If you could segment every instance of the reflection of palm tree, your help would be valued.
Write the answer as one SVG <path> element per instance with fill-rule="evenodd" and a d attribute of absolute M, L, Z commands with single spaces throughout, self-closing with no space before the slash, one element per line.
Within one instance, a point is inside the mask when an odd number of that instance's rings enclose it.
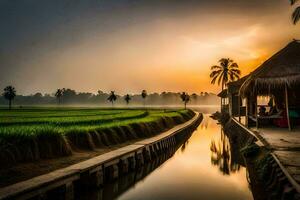
<path fill-rule="evenodd" d="M 210 146 L 211 154 L 211 161 L 212 165 L 214 165 L 219 166 L 219 170 L 225 175 L 229 175 L 232 171 L 233 172 L 239 171 L 240 167 L 239 164 L 236 163 L 232 160 L 231 155 L 230 148 L 230 144 L 228 139 L 223 132 L 223 130 L 221 130 L 221 141 L 219 141 L 216 143 L 213 139 Z"/>
<path fill-rule="evenodd" d="M 185 141 L 183 145 L 181 147 L 181 152 L 184 152 L 189 142 L 189 140 Z"/>
<path fill-rule="evenodd" d="M 184 143 L 181 147 L 181 152 L 184 152 L 186 147 L 186 143 Z"/>
<path fill-rule="evenodd" d="M 208 117 L 204 117 L 200 125 L 200 127 L 202 130 L 206 130 L 208 127 L 209 118 Z"/>

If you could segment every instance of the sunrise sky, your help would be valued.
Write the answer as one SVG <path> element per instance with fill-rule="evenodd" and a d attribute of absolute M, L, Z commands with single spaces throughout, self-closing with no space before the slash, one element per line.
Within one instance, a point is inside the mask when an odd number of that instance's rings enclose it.
<path fill-rule="evenodd" d="M 119 93 L 136 93 L 144 89 L 150 92 L 175 91 L 185 91 L 198 93 L 202 91 L 219 92 L 219 86 L 211 86 L 209 78 L 210 66 L 216 64 L 221 57 L 230 57 L 238 63 L 244 75 L 251 71 L 270 56 L 295 38 L 300 38 L 300 24 L 293 26 L 290 17 L 292 10 L 287 0 L 213 0 L 209 1 L 201 0 L 51 0 L 47 1 L 35 0 L 0 0 L 0 88 L 11 84 L 16 88 L 18 93 L 29 94 L 37 92 L 52 93 L 58 88 L 70 88 L 82 91 L 95 92 L 100 89 L 104 91 L 114 90 Z"/>

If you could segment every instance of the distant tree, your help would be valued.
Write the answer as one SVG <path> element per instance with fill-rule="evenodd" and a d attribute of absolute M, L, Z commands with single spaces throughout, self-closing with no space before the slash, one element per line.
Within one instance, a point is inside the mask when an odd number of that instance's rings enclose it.
<path fill-rule="evenodd" d="M 42 93 L 38 92 L 33 95 L 35 98 L 42 98 L 43 97 Z"/>
<path fill-rule="evenodd" d="M 221 83 L 222 90 L 222 92 L 225 86 L 226 86 L 228 82 L 234 81 L 238 79 L 239 79 L 241 72 L 240 72 L 238 64 L 229 58 L 223 58 L 219 60 L 220 65 L 215 65 L 211 67 L 211 72 L 210 76 L 211 80 L 211 84 L 215 84 L 217 80 L 219 86 Z"/>
<path fill-rule="evenodd" d="M 128 93 L 126 96 L 125 94 L 124 100 L 125 100 L 127 105 L 128 105 L 131 99 L 130 95 Z"/>
<path fill-rule="evenodd" d="M 57 97 L 58 104 L 61 104 L 61 100 L 63 95 L 63 89 L 57 89 L 56 93 L 55 94 L 56 99 Z"/>
<path fill-rule="evenodd" d="M 64 88 L 62 89 L 63 93 L 62 98 L 64 103 L 76 103 L 78 99 L 77 98 L 77 94 L 75 90 L 68 88 Z"/>
<path fill-rule="evenodd" d="M 180 97 L 181 99 L 184 103 L 184 107 L 186 110 L 186 106 L 187 104 L 190 100 L 190 95 L 189 97 L 188 93 L 184 92 L 182 93 L 181 93 Z"/>
<path fill-rule="evenodd" d="M 3 98 L 4 97 L 7 101 L 8 99 L 9 105 L 9 110 L 11 110 L 12 105 L 12 101 L 15 97 L 16 95 L 16 91 L 14 87 L 12 86 L 8 86 L 4 88 Z"/>
<path fill-rule="evenodd" d="M 299 6 L 296 8 L 295 9 L 292 15 L 292 19 L 294 24 L 296 24 L 300 19 L 300 6 Z M 289 0 L 292 6 L 296 4 L 297 1 L 298 3 L 298 0 Z"/>
<path fill-rule="evenodd" d="M 97 95 L 103 95 L 105 93 L 103 91 L 99 90 L 97 91 Z"/>
<path fill-rule="evenodd" d="M 196 101 L 198 97 L 199 96 L 195 93 L 194 93 L 190 96 Z"/>
<path fill-rule="evenodd" d="M 106 99 L 112 103 L 112 107 L 113 105 L 115 100 L 116 101 L 117 100 L 117 96 L 116 96 L 114 91 L 111 91 L 111 92 L 108 98 Z"/>
<path fill-rule="evenodd" d="M 144 108 L 146 103 L 146 98 L 148 95 L 147 96 L 147 91 L 146 90 L 142 90 L 141 96 L 142 96 L 144 103 Z"/>

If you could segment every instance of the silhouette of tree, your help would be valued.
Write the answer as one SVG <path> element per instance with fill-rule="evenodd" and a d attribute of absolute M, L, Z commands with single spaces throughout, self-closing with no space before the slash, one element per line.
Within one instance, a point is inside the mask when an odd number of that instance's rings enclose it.
<path fill-rule="evenodd" d="M 234 81 L 237 79 L 239 79 L 241 73 L 239 69 L 238 70 L 239 66 L 234 61 L 229 58 L 223 58 L 219 60 L 220 65 L 215 65 L 211 67 L 211 72 L 210 76 L 211 80 L 211 84 L 215 84 L 217 80 L 219 86 L 221 83 L 222 91 L 223 91 L 228 82 Z M 221 100 L 221 107 L 222 105 L 222 98 Z"/>
<path fill-rule="evenodd" d="M 233 81 L 234 81 L 237 79 L 239 79 L 241 73 L 239 69 L 238 70 L 239 66 L 234 61 L 229 58 L 223 58 L 219 60 L 220 65 L 215 65 L 211 67 L 211 71 L 212 71 L 210 75 L 211 80 L 211 84 L 215 84 L 216 81 L 218 81 L 218 85 L 220 85 L 221 83 L 222 88 L 222 92 L 227 83 Z"/>
<path fill-rule="evenodd" d="M 77 94 L 75 90 L 67 88 L 63 88 L 62 91 L 63 92 L 62 95 L 63 103 L 67 103 L 65 104 L 72 103 L 76 103 L 77 101 Z"/>
<path fill-rule="evenodd" d="M 144 103 L 144 108 L 146 103 L 146 98 L 148 95 L 147 96 L 147 91 L 146 90 L 142 90 L 141 96 L 142 96 Z"/>
<path fill-rule="evenodd" d="M 4 90 L 3 97 L 8 100 L 9 104 L 9 110 L 11 110 L 12 105 L 12 101 L 15 97 L 16 95 L 16 91 L 14 87 L 12 86 L 8 86 L 4 88 Z"/>
<path fill-rule="evenodd" d="M 187 104 L 190 100 L 190 95 L 189 97 L 188 93 L 184 92 L 182 93 L 181 93 L 180 97 L 181 99 L 184 103 L 184 107 L 186 110 L 186 106 Z"/>
<path fill-rule="evenodd" d="M 126 96 L 125 94 L 124 100 L 125 100 L 127 105 L 128 105 L 131 99 L 130 95 L 128 93 Z"/>
<path fill-rule="evenodd" d="M 63 95 L 63 89 L 57 89 L 56 93 L 55 94 L 56 99 L 57 97 L 58 104 L 61 104 L 61 100 Z"/>
<path fill-rule="evenodd" d="M 295 9 L 292 15 L 292 19 L 294 24 L 296 24 L 300 19 L 300 6 L 299 6 L 296 8 Z M 298 0 L 289 0 L 292 6 L 296 4 L 297 1 L 298 3 Z"/>
<path fill-rule="evenodd" d="M 108 98 L 106 99 L 112 103 L 112 107 L 113 105 L 115 100 L 116 101 L 117 100 L 117 96 L 116 96 L 114 91 L 111 91 L 111 92 Z"/>

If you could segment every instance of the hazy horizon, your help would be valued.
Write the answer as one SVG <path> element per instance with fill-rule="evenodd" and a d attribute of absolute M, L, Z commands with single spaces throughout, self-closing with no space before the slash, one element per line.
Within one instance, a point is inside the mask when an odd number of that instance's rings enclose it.
<path fill-rule="evenodd" d="M 36 0 L 18 1 L 2 0 L 0 4 L 0 24 L 1 28 L 0 37 L 0 87 L 3 88 L 7 85 L 13 85 L 19 94 L 32 94 L 37 92 L 52 93 L 58 88 L 71 88 L 77 91 L 97 93 L 97 90 L 109 91 L 113 90 L 120 94 L 131 93 L 138 93 L 145 88 L 149 93 L 166 91 L 199 93 L 203 91 L 217 93 L 221 87 L 210 85 L 209 74 L 211 65 L 217 64 L 218 60 L 223 57 L 229 57 L 235 60 L 240 66 L 243 75 L 247 74 L 273 54 L 282 48 L 295 38 L 300 38 L 300 24 L 294 26 L 291 21 L 292 8 L 287 0 L 256 0 L 252 1 L 234 0 L 223 1 L 185 0 L 148 1 L 144 0 L 90 0 L 86 1 L 80 0 L 73 1 L 67 0 L 40 1 Z"/>

